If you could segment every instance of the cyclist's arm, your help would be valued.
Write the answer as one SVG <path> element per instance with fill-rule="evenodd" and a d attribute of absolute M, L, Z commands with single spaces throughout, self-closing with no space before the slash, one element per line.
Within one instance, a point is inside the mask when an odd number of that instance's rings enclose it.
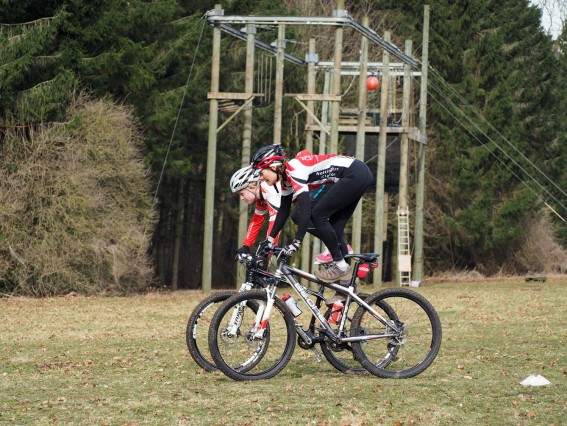
<path fill-rule="evenodd" d="M 245 237 L 242 244 L 251 247 L 257 239 L 258 235 L 268 211 L 264 203 L 260 202 L 257 202 L 254 214 L 251 219 L 249 223 Z"/>
<path fill-rule="evenodd" d="M 267 237 L 271 235 L 270 234 L 275 222 L 274 220 L 270 220 L 268 223 Z M 277 245 L 279 237 L 279 233 L 274 239 L 273 244 L 276 245 Z"/>
<path fill-rule="evenodd" d="M 275 239 L 283 227 L 289 216 L 291 209 L 293 194 L 289 194 L 281 197 L 281 203 L 272 228 L 269 235 L 270 237 Z"/>
<path fill-rule="evenodd" d="M 297 228 L 294 240 L 302 241 L 306 233 L 310 223 L 311 219 L 311 200 L 309 192 L 303 192 L 296 196 L 296 202 L 298 211 L 297 220 Z"/>

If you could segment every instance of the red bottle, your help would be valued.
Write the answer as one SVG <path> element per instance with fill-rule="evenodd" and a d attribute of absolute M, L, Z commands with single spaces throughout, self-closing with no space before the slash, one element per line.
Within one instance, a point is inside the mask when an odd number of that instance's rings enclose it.
<path fill-rule="evenodd" d="M 340 321 L 342 314 L 342 312 L 344 305 L 342 301 L 338 301 L 334 302 L 331 309 L 331 313 L 329 319 L 329 323 L 337 325 Z"/>

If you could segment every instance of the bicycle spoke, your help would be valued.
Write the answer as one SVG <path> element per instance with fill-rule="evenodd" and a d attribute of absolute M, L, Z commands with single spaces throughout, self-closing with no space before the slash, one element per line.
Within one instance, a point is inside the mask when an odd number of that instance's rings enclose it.
<path fill-rule="evenodd" d="M 334 343 L 329 339 L 327 339 L 321 343 L 321 347 L 323 354 L 330 364 L 338 370 L 345 373 L 367 373 L 367 370 L 361 365 L 353 351 L 352 344 L 347 343 L 341 344 Z M 351 323 L 352 320 L 350 312 L 348 316 L 343 337 L 350 335 Z M 329 319 L 331 312 L 330 307 L 325 314 L 325 318 Z M 361 296 L 364 300 L 369 295 L 365 294 Z M 350 305 L 355 308 L 355 304 Z"/>
<path fill-rule="evenodd" d="M 209 296 L 197 305 L 189 318 L 186 330 L 186 340 L 190 355 L 199 366 L 207 371 L 216 371 L 217 368 L 209 353 L 208 346 L 208 333 L 210 324 L 217 309 L 230 297 L 236 293 L 235 291 L 228 291 Z"/>
<path fill-rule="evenodd" d="M 213 320 L 209 333 L 209 346 L 211 354 L 219 369 L 228 376 L 236 380 L 253 380 L 271 378 L 283 369 L 291 357 L 295 346 L 295 330 L 292 316 L 285 308 L 283 302 L 277 300 L 273 307 L 268 324 L 263 332 L 259 328 L 256 322 L 257 317 L 256 312 L 265 304 L 266 296 L 265 292 L 257 292 L 251 291 L 237 295 L 228 300 L 217 312 Z M 234 307 L 244 302 L 238 315 L 238 324 L 234 325 Z"/>
<path fill-rule="evenodd" d="M 373 316 L 370 312 L 360 308 L 355 315 L 351 332 L 352 336 L 365 335 L 380 335 L 389 337 L 378 338 L 352 344 L 355 352 L 360 358 L 363 365 L 374 374 L 380 377 L 391 378 L 405 378 L 415 376 L 427 368 L 436 357 L 441 343 L 441 325 L 437 314 L 429 302 L 419 294 L 405 289 L 389 289 L 376 293 L 366 301 L 373 306 L 377 312 L 385 318 L 391 317 L 395 315 L 395 319 L 390 318 L 385 325 Z M 391 308 L 390 314 L 386 311 Z"/>

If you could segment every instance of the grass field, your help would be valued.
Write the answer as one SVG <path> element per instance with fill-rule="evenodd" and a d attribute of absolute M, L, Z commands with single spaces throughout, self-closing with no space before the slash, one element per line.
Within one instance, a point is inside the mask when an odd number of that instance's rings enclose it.
<path fill-rule="evenodd" d="M 185 342 L 185 325 L 191 310 L 205 295 L 197 292 L 181 292 L 122 298 L 68 297 L 44 299 L 0 298 L 0 424 L 76 424 L 111 425 L 176 424 L 180 425 L 225 424 L 410 425 L 567 425 L 567 278 L 555 278 L 544 283 L 515 280 L 492 282 L 428 284 L 415 290 L 426 296 L 438 310 L 443 326 L 443 343 L 438 357 L 430 368 L 415 378 L 403 380 L 387 380 L 368 375 L 344 375 L 335 370 L 323 359 L 319 364 L 314 353 L 297 348 L 288 366 L 274 379 L 258 382 L 234 382 L 220 373 L 207 373 L 198 369 L 188 354 Z M 541 374 L 552 383 L 548 387 L 524 387 L 518 383 L 530 374 Z"/>

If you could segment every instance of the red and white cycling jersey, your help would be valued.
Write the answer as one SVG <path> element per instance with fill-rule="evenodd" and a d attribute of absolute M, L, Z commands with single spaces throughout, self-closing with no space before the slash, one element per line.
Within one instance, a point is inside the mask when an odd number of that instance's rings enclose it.
<path fill-rule="evenodd" d="M 282 190 L 284 196 L 290 194 L 292 190 L 295 196 L 307 191 L 315 189 L 327 183 L 335 183 L 340 179 L 345 169 L 349 168 L 356 158 L 335 154 L 312 155 L 308 150 L 303 150 L 298 153 L 295 158 L 286 163 L 286 171 L 287 179 Z"/>
<path fill-rule="evenodd" d="M 268 214 L 269 220 L 267 235 L 269 235 L 274 223 L 278 211 L 281 204 L 281 195 L 282 191 L 280 182 L 273 186 L 270 186 L 263 182 L 261 182 L 260 188 L 262 197 L 256 201 L 254 213 L 249 223 L 243 244 L 249 247 L 253 245 L 256 240 L 266 216 Z M 275 242 L 277 243 L 277 238 Z"/>

